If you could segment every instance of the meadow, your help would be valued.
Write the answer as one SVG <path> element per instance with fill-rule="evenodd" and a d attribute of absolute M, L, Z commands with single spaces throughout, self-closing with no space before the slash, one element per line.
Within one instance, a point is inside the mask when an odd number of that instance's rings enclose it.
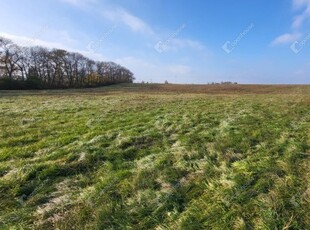
<path fill-rule="evenodd" d="M 117 86 L 88 89 L 30 91 L 0 91 L 0 229 L 187 229 L 310 229 L 310 86 L 200 85 L 195 86 L 185 85 L 126 84 Z"/>

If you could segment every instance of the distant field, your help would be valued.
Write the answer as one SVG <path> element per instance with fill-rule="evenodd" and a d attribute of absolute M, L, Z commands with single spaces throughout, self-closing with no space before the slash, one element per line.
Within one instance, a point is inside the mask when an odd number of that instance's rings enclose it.
<path fill-rule="evenodd" d="M 310 229 L 310 86 L 266 85 L 174 85 L 132 84 L 89 89 L 37 91 L 0 91 L 0 229 L 187 229 Z"/>
<path fill-rule="evenodd" d="M 119 93 L 147 93 L 156 94 L 160 93 L 164 94 L 175 93 L 181 94 L 179 93 L 204 94 L 249 94 L 289 94 L 310 94 L 310 86 L 306 85 L 190 85 L 164 84 L 121 84 L 100 88 L 77 89 L 57 90 L 50 90 L 30 91 L 32 90 L 24 91 L 0 91 L 0 95 L 9 95 L 32 94 L 48 95 L 53 94 L 63 94 L 67 95 L 84 93 L 82 94 L 96 94 Z"/>

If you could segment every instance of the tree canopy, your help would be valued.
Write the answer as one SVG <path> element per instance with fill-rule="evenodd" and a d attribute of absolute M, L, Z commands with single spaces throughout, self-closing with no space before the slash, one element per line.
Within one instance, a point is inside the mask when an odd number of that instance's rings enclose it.
<path fill-rule="evenodd" d="M 86 57 L 81 54 L 60 49 L 54 49 L 50 50 L 42 47 L 21 47 L 15 44 L 10 40 L 0 37 L 0 89 L 31 89 L 50 88 L 48 89 L 68 88 L 93 87 L 121 83 L 132 83 L 134 79 L 133 73 L 126 68 L 113 62 L 94 61 Z"/>

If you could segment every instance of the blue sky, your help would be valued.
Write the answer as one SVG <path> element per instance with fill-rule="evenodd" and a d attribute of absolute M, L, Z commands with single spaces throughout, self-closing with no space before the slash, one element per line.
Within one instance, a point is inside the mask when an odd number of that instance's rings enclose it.
<path fill-rule="evenodd" d="M 96 60 L 113 61 L 125 66 L 134 72 L 137 81 L 162 82 L 167 81 L 177 83 L 203 83 L 225 81 L 236 81 L 240 83 L 310 83 L 310 0 L 217 0 L 172 0 L 168 1 L 160 0 L 34 0 L 12 0 L 2 2 L 0 10 L 0 36 L 8 37 L 20 45 L 30 46 L 39 45 L 76 51 Z"/>

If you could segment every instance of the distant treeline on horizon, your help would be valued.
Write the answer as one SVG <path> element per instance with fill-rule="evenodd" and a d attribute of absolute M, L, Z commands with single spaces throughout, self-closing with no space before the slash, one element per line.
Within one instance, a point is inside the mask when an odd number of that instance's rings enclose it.
<path fill-rule="evenodd" d="M 94 61 L 86 57 L 81 54 L 60 49 L 54 49 L 50 50 L 42 47 L 21 47 L 15 44 L 10 40 L 0 37 L 0 89 L 46 89 L 71 88 L 94 87 L 122 83 L 131 83 L 135 80 L 133 73 L 126 68 L 113 62 L 108 62 Z"/>

